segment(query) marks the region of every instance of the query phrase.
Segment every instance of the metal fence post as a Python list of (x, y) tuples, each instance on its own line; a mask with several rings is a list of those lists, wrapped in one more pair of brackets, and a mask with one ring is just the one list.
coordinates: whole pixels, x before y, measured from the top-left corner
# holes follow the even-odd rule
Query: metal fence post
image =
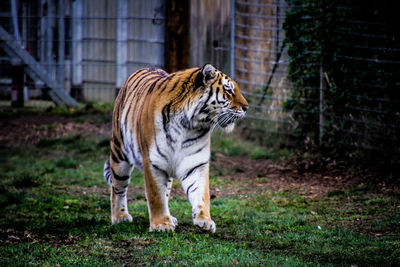
[(117, 5), (117, 18), (116, 29), (117, 33), (116, 54), (116, 87), (117, 93), (124, 83), (128, 75), (128, 69), (127, 65), (128, 59), (128, 0), (118, 0)]
[(53, 51), (53, 22), (56, 14), (55, 11), (55, 7), (52, 2), (53, 1), (47, 1), (47, 13), (46, 18), (47, 16), (46, 25), (46, 52), (45, 50), (46, 56), (46, 68), (50, 77), (54, 78), (54, 74), (55, 74), (54, 70)]
[(83, 69), (82, 65), (83, 55), (83, 25), (82, 21), (83, 13), (83, 0), (76, 0), (72, 2), (72, 83), (71, 94), (77, 99), (82, 101), (83, 95), (82, 97)]
[(39, 44), (40, 51), (39, 49), (38, 53), (40, 56), (40, 62), (42, 66), (45, 66), (46, 60), (46, 22), (48, 18), (45, 15), (45, 6), (46, 0), (41, 0), (40, 5), (39, 13), (40, 27), (39, 39), (40, 45)]
[(234, 79), (235, 73), (234, 74), (235, 70), (235, 0), (231, 0), (231, 36), (230, 43), (231, 41), (230, 50), (230, 75), (232, 79)]
[(63, 0), (58, 0), (58, 54), (57, 76), (57, 81), (60, 87), (60, 90), (64, 90), (65, 86), (64, 84), (65, 82), (65, 78), (64, 80), (65, 74), (65, 23), (64, 19), (65, 5), (65, 1)]
[(17, 42), (20, 43), (21, 43), (21, 39), (19, 29), (18, 23), (18, 19), (17, 12), (18, 14), (16, 0), (11, 0), (11, 6), (12, 18), (13, 24), (14, 36)]

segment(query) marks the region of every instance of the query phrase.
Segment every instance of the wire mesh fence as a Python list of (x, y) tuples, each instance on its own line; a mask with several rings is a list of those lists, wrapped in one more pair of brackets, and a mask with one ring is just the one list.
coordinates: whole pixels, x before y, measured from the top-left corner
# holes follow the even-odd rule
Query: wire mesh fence
[[(399, 140), (400, 108), (398, 95), (400, 74), (399, 31), (395, 26), (396, 16), (391, 5), (384, 6), (374, 3), (339, 1), (331, 2), (304, 0), (305, 1), (272, 2), (272, 17), (276, 18), (275, 25), (262, 26), (256, 21), (266, 16), (264, 9), (270, 9), (270, 5), (235, 1), (239, 15), (249, 19), (239, 24), (237, 38), (247, 40), (247, 44), (253, 44), (270, 42), (269, 47), (245, 46), (241, 44), (237, 49), (251, 52), (256, 56), (238, 55), (236, 59), (238, 79), (252, 103), (249, 118), (259, 123), (249, 122), (251, 128), (260, 130), (266, 128), (271, 132), (282, 136), (290, 135), (297, 145), (317, 148), (334, 157), (362, 160), (375, 165), (385, 164), (394, 170), (399, 164), (400, 144)], [(242, 11), (244, 7), (253, 6), (258, 8)], [(279, 15), (281, 10), (285, 10), (285, 16)], [(249, 28), (257, 30), (242, 31)], [(272, 34), (276, 29), (280, 33)], [(263, 55), (268, 58), (266, 63)], [(266, 134), (267, 139), (272, 136)], [(243, 79), (244, 74), (249, 75)], [(269, 36), (264, 33), (269, 31)]]

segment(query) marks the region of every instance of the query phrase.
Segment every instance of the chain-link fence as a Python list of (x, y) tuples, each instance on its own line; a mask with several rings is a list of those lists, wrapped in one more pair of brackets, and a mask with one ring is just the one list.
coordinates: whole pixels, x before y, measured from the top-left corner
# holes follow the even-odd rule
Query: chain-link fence
[(400, 126), (400, 101), (398, 95), (400, 88), (400, 32), (396, 26), (395, 6), (359, 1), (341, 1), (329, 2), (309, 0), (284, 2), (276, 0), (269, 3), (256, 1), (250, 2), (235, 1), (236, 43), (236, 78), (240, 82), (252, 104), (248, 116), (252, 121), (248, 123), (251, 134), (258, 133), (275, 142), (277, 136), (285, 143), (309, 149), (317, 149), (330, 157), (362, 161), (370, 166), (385, 166), (387, 171), (392, 172), (398, 169), (400, 152), (399, 130)]

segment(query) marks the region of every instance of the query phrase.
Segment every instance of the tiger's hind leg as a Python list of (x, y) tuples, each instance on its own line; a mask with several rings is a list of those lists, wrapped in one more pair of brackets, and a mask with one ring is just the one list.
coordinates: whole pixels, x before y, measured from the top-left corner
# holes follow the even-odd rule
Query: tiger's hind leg
[(132, 216), (129, 214), (128, 209), (127, 195), (129, 182), (130, 182), (130, 177), (133, 167), (128, 163), (126, 161), (116, 162), (111, 158), (107, 167), (107, 161), (105, 165), (104, 172), (106, 180), (110, 184), (111, 190), (110, 198), (111, 202), (111, 219), (113, 224), (118, 223), (124, 221), (133, 221)]

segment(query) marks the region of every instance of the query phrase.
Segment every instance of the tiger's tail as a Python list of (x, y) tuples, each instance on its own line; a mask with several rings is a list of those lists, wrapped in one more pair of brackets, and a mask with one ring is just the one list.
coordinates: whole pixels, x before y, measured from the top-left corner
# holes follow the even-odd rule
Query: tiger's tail
[(110, 164), (109, 160), (107, 160), (104, 165), (104, 173), (105, 181), (110, 185), (112, 185), (112, 176), (111, 171)]

